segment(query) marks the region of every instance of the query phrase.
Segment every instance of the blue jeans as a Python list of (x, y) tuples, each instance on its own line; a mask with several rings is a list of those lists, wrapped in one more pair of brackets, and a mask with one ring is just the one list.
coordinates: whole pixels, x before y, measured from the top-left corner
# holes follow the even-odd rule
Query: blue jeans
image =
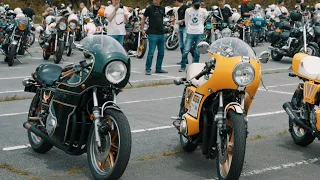
[[(187, 37), (186, 28), (184, 27), (179, 27), (179, 32), (178, 34), (180, 50), (181, 50), (181, 54), (182, 56), (184, 51), (186, 38)], [(193, 46), (190, 50), (191, 55), (194, 56), (194, 48)], [(187, 56), (187, 61), (185, 62), (188, 62), (188, 58)]]
[(108, 35), (118, 41), (121, 45), (123, 45), (124, 39), (124, 35)]
[(197, 49), (196, 47), (202, 39), (202, 34), (187, 34), (184, 51), (182, 56), (181, 69), (185, 69), (186, 67), (187, 60), (188, 56), (189, 53), (192, 48), (193, 44), (195, 44), (194, 52), (193, 63), (197, 63), (199, 62), (200, 54)]
[(149, 34), (148, 35), (149, 48), (146, 62), (146, 71), (148, 72), (152, 71), (151, 70), (152, 63), (154, 52), (157, 45), (158, 51), (156, 67), (156, 71), (161, 71), (162, 69), (162, 64), (164, 56), (165, 40), (165, 35)]

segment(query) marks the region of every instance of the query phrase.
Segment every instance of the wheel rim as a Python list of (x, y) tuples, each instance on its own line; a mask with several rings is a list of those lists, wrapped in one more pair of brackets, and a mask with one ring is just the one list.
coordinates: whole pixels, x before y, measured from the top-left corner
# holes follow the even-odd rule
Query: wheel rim
[[(227, 177), (228, 174), (230, 169), (233, 155), (234, 139), (234, 129), (227, 134), (227, 136), (223, 138), (223, 143), (221, 151), (219, 151), (219, 157), (220, 174), (223, 178)], [(232, 124), (232, 123), (229, 119), (227, 123), (228, 124)]]
[[(103, 176), (107, 175), (113, 168), (117, 161), (117, 155), (119, 151), (120, 147), (120, 136), (117, 123), (116, 122), (113, 117), (109, 116), (110, 117), (105, 117), (107, 118), (101, 122), (110, 124), (111, 130), (108, 135), (104, 136), (100, 134), (101, 143), (101, 147), (105, 147), (102, 149), (98, 149), (98, 147), (95, 141), (95, 136), (93, 135), (90, 142), (91, 160), (93, 162), (91, 162), (94, 168), (97, 173)], [(103, 151), (107, 149), (110, 149), (107, 151)]]
[(138, 51), (137, 55), (140, 56), (141, 56), (144, 48), (144, 42), (142, 39), (139, 49), (138, 47)]
[(176, 46), (178, 42), (178, 40), (176, 36), (174, 36), (173, 41), (169, 40), (171, 39), (171, 36), (169, 36), (168, 41), (166, 43), (169, 48), (172, 48)]
[(311, 56), (312, 55), (314, 54), (314, 49), (311, 47), (307, 47), (307, 52), (306, 53)]
[(302, 137), (306, 134), (306, 131), (302, 128), (298, 126), (294, 123), (293, 124), (293, 129), (296, 136), (301, 138)]

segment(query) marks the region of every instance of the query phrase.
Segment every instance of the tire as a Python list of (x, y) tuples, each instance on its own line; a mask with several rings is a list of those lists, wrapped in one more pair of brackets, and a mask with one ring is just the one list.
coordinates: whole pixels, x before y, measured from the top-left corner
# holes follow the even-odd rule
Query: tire
[[(143, 47), (140, 53), (139, 54), (139, 49), (138, 51), (137, 58), (141, 59), (142, 58), (143, 58), (145, 53), (147, 49), (148, 43), (147, 39), (142, 39)], [(141, 43), (140, 46), (141, 48)]]
[(67, 48), (67, 56), (70, 56), (72, 52), (72, 44), (73, 40), (72, 37), (70, 37), (69, 42), (70, 42), (68, 47)]
[[(38, 138), (32, 132), (28, 131), (28, 139), (30, 144), (32, 148), (35, 152), (44, 154), (45, 153), (52, 149), (53, 145), (49, 143), (48, 143), (42, 139), (37, 139), (40, 141), (36, 142), (35, 138)], [(39, 100), (39, 90), (35, 95), (30, 105), (28, 117), (31, 116), (33, 117), (36, 116), (36, 106), (40, 103)], [(34, 122), (35, 121), (29, 121), (30, 124), (35, 125)]]
[(8, 59), (8, 66), (12, 66), (14, 61), (14, 58), (16, 54), (16, 49), (17, 47), (18, 46), (14, 45), (9, 48)]
[(217, 172), (219, 180), (232, 180), (239, 179), (239, 178), (241, 174), (244, 162), (246, 146), (246, 138), (247, 134), (246, 129), (246, 123), (243, 115), (238, 114), (233, 110), (229, 110), (228, 113), (228, 117), (232, 122), (234, 135), (233, 136), (234, 141), (233, 143), (234, 145), (232, 150), (233, 152), (232, 159), (231, 161), (229, 170), (227, 174), (222, 174), (221, 166), (220, 160), (222, 159), (221, 156), (221, 152), (217, 153), (219, 154), (217, 158)]
[(251, 33), (245, 32), (245, 37), (246, 43), (250, 44), (249, 43), (251, 42), (250, 37), (251, 37), (250, 34)]
[(50, 56), (51, 55), (48, 55), (44, 50), (43, 52), (43, 58), (44, 60), (48, 60)]
[(28, 45), (31, 46), (34, 44), (35, 40), (35, 34), (34, 33), (30, 33), (28, 37)]
[(310, 44), (306, 47), (308, 48), (313, 51), (312, 52), (311, 54), (309, 55), (314, 56), (318, 57), (319, 55), (319, 48), (313, 45)]
[(64, 48), (64, 41), (60, 41), (62, 42), (59, 42), (58, 46), (58, 50), (56, 50), (56, 56), (54, 62), (55, 64), (59, 64), (62, 58), (62, 57), (64, 50), (65, 46)]
[[(295, 128), (299, 128), (301, 127), (294, 127), (294, 125), (293, 121), (289, 116), (289, 125), (290, 133), (292, 138), (295, 143), (296, 144), (300, 146), (305, 147), (312, 143), (314, 140), (316, 138), (309, 133), (305, 131), (305, 134), (297, 134), (302, 132), (295, 130)], [(300, 99), (299, 101), (297, 98), (297, 92), (295, 92), (292, 98), (291, 103), (292, 104), (294, 109), (296, 110), (302, 105), (300, 104), (302, 100)], [(299, 129), (301, 130), (303, 128)]]
[(193, 152), (197, 149), (198, 145), (199, 144), (195, 144), (186, 138), (182, 135), (180, 133), (180, 144), (184, 151), (189, 153)]
[(283, 55), (273, 50), (271, 50), (271, 56), (274, 61), (280, 61), (283, 57)]
[(251, 47), (255, 47), (257, 44), (257, 39), (258, 33), (257, 32), (253, 32), (251, 38)]
[[(169, 38), (167, 38), (165, 43), (166, 49), (171, 51), (177, 49), (179, 46), (179, 41), (178, 37), (174, 32), (174, 35), (173, 42), (171, 42), (171, 40), (172, 34), (167, 37)], [(172, 43), (173, 43), (174, 44), (170, 44)]]
[[(117, 152), (113, 167), (107, 172), (102, 172), (100, 168), (98, 167), (94, 149), (95, 145), (94, 125), (92, 125), (89, 133), (87, 145), (87, 158), (90, 170), (92, 174), (95, 179), (104, 180), (116, 180), (120, 178), (124, 172), (128, 164), (130, 158), (132, 141), (131, 138), (131, 132), (129, 123), (126, 117), (122, 112), (112, 109), (108, 109), (104, 111), (104, 117), (108, 117), (112, 120), (114, 127), (116, 127), (119, 135), (117, 139), (120, 137), (120, 140), (116, 141), (119, 143), (117, 148), (120, 147)], [(104, 161), (105, 162), (111, 157), (109, 152), (107, 156)], [(112, 157), (114, 158), (115, 153), (113, 150)], [(100, 166), (103, 162), (103, 161), (100, 161)], [(109, 138), (113, 139), (114, 135)], [(103, 137), (101, 133), (99, 137)]]

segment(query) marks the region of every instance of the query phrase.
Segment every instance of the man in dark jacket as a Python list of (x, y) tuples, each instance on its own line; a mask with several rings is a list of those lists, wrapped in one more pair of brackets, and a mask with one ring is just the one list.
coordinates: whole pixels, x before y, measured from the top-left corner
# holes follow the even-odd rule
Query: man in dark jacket
[(34, 20), (35, 14), (34, 10), (31, 8), (31, 3), (29, 2), (25, 5), (27, 5), (27, 7), (23, 9), (23, 13), (27, 15), (27, 17), (32, 18), (30, 19)]
[(255, 6), (253, 5), (250, 6), (250, 4), (251, 0), (242, 0), (241, 11), (241, 15), (242, 19), (250, 18), (249, 17), (253, 14), (248, 12), (253, 11)]

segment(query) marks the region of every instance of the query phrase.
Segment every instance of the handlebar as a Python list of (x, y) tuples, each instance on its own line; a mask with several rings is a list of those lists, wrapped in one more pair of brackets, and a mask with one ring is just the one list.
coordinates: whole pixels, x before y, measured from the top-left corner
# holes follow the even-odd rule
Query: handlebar
[(81, 60), (80, 65), (77, 65), (72, 68), (69, 70), (65, 72), (62, 72), (61, 75), (61, 79), (63, 79), (68, 76), (72, 74), (77, 73), (89, 67), (94, 63), (90, 62), (92, 63), (86, 63), (85, 59), (84, 61), (82, 61)]
[(199, 74), (194, 77), (197, 81), (198, 80), (203, 76), (210, 73), (211, 69), (213, 69), (215, 66), (215, 60), (211, 60), (211, 61), (205, 63), (205, 67), (204, 68)]

